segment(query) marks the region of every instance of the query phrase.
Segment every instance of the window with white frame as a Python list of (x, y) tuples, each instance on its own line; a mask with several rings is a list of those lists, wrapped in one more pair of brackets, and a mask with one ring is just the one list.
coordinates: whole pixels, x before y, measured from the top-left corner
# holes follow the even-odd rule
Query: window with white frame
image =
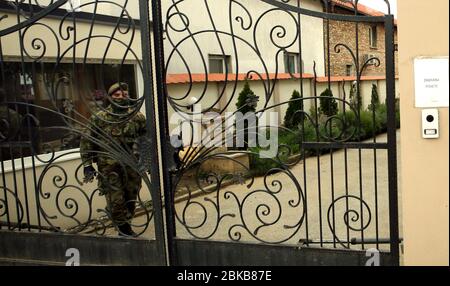
[(215, 73), (219, 74), (230, 73), (232, 72), (231, 67), (231, 56), (227, 55), (209, 55), (209, 73)]
[(284, 57), (285, 69), (285, 73), (289, 73), (293, 74), (298, 73), (304, 73), (303, 60), (300, 60), (300, 54), (298, 53), (289, 52), (285, 52)]

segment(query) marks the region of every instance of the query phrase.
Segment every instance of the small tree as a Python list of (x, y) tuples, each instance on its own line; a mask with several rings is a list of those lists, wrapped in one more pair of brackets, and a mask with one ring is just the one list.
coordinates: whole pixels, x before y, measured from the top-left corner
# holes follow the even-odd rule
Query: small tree
[(374, 84), (372, 84), (371, 102), (368, 108), (370, 111), (374, 111), (377, 110), (380, 105), (379, 94), (378, 96), (377, 86)]
[(357, 84), (358, 83), (354, 82), (351, 87), (350, 92), (349, 98), (350, 104), (355, 110), (360, 110), (361, 108), (362, 103), (362, 99), (360, 94), (357, 94)]
[(287, 128), (292, 129), (298, 127), (298, 126), (304, 119), (304, 114), (297, 111), (303, 111), (304, 107), (303, 100), (299, 99), (301, 98), (300, 93), (296, 90), (293, 91), (293, 92), (290, 100), (288, 106), (284, 119), (284, 126)]
[(237, 109), (243, 114), (245, 114), (248, 112), (255, 112), (256, 110), (256, 106), (253, 101), (257, 98), (257, 97), (254, 92), (250, 89), (249, 83), (246, 81), (242, 90), (239, 95), (238, 100), (236, 104)]
[[(258, 100), (258, 96), (256, 96), (254, 92), (250, 89), (249, 83), (246, 81), (242, 90), (239, 95), (238, 100), (236, 104), (237, 110), (237, 112), (241, 112), (244, 116), (245, 115), (250, 112), (251, 112), (255, 113)], [(244, 124), (244, 128), (243, 132), (244, 138), (244, 145), (243, 150), (247, 150), (248, 148), (248, 143), (249, 139), (248, 134), (248, 123), (245, 119)], [(238, 133), (243, 131), (237, 130), (236, 130)]]
[(338, 110), (337, 102), (336, 101), (333, 96), (332, 91), (328, 88), (320, 94), (320, 105), (319, 109), (320, 113), (321, 113), (327, 116), (332, 116), (337, 114)]

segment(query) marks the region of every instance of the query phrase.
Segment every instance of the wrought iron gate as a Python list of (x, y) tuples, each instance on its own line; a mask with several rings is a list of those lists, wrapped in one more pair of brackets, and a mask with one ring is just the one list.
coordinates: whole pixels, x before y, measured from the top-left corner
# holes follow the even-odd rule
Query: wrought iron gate
[[(167, 263), (165, 251), (157, 152), (149, 152), (155, 148), (156, 129), (151, 86), (147, 84), (149, 63), (142, 60), (150, 50), (148, 24), (140, 24), (138, 12), (144, 12), (144, 19), (148, 19), (148, 9), (130, 5), (127, 1), (59, 1), (1, 1), (0, 53), (1, 57), (1, 116), (1, 189), (0, 208), (2, 244), (0, 258), (6, 263), (33, 264), (74, 263), (71, 256), (76, 254), (82, 264), (116, 264), (163, 265)], [(146, 120), (140, 110), (146, 108)]]
[[(397, 265), (399, 261), (397, 190), (394, 40), (394, 19), (392, 15), (363, 15), (357, 1), (234, 0), (226, 1), (187, 0), (175, 1), (81, 1), (58, 0), (42, 5), (37, 1), (1, 3), (0, 38), (2, 105), (1, 154), (0, 235), (4, 238), (0, 247), (0, 260), (35, 261), (36, 256), (44, 257), (42, 263), (62, 263), (66, 248), (77, 248), (85, 264), (220, 265), (364, 265), (372, 253), (379, 255), (382, 265)], [(134, 206), (126, 222), (132, 226), (136, 237), (118, 238), (115, 229), (124, 224), (115, 213), (111, 194), (126, 191), (136, 173), (144, 183), (136, 198), (124, 199), (123, 207)], [(117, 105), (106, 92), (114, 82), (127, 82), (130, 99), (125, 109)], [(79, 154), (80, 141), (89, 147), (80, 150), (108, 163), (95, 163), (99, 185), (82, 180), (89, 161)], [(376, 93), (367, 99), (366, 80), (380, 81), (386, 97), (385, 104), (380, 103)], [(40, 241), (41, 249), (15, 248), (10, 245), (30, 245), (30, 241)], [(140, 110), (145, 110), (145, 126), (139, 126)], [(368, 26), (370, 44), (361, 41)], [(297, 96), (289, 97), (294, 89), (298, 90)], [(115, 165), (112, 172), (105, 165)], [(242, 111), (247, 117), (236, 117)], [(108, 200), (107, 207), (98, 206)]]

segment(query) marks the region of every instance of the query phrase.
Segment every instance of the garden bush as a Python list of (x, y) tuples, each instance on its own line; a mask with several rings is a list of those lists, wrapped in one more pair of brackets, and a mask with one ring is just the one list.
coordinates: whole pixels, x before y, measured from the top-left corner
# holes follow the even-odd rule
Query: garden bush
[[(260, 176), (264, 175), (270, 170), (276, 168), (280, 168), (280, 164), (276, 161), (276, 158), (273, 159), (269, 158), (262, 158), (258, 155), (260, 151), (260, 149), (255, 147), (252, 147), (248, 150), (257, 154), (251, 154), (249, 155), (250, 163), (250, 175), (256, 176)], [(286, 155), (284, 159), (282, 155), (281, 158), (284, 160), (288, 159)]]
[(288, 106), (284, 119), (284, 125), (285, 127), (290, 129), (297, 128), (299, 124), (303, 121), (305, 117), (303, 113), (298, 113), (296, 114), (297, 111), (303, 110), (304, 106), (303, 104), (303, 100), (299, 99), (301, 98), (300, 93), (296, 90), (294, 90), (292, 94), (291, 98), (288, 104)]
[(256, 110), (256, 106), (251, 104), (249, 104), (249, 100), (251, 100), (258, 97), (255, 94), (251, 89), (248, 82), (246, 81), (243, 88), (238, 97), (238, 99), (236, 105), (237, 110), (239, 110), (242, 114), (246, 114), (248, 112), (255, 112)]
[(333, 96), (333, 94), (331, 90), (327, 88), (327, 89), (320, 94), (320, 105), (319, 109), (320, 113), (325, 115), (329, 117), (337, 114), (338, 110), (338, 106), (336, 101)]
[(378, 94), (377, 87), (375, 84), (372, 84), (371, 102), (368, 107), (368, 110), (371, 111), (375, 110), (380, 106), (380, 102)]
[(287, 145), (291, 147), (291, 151), (295, 154), (299, 153), (300, 149), (300, 144), (299, 144), (301, 139), (300, 136), (301, 134), (299, 129), (294, 129), (296, 130), (290, 131), (284, 130), (280, 131), (279, 135), (278, 144), (281, 145)]
[(376, 108), (375, 112), (376, 120), (378, 124), (379, 128), (378, 129), (378, 133), (382, 133), (387, 131), (387, 108), (386, 104), (381, 104)]
[[(255, 112), (257, 104), (258, 98), (255, 94), (251, 89), (248, 82), (246, 81), (243, 88), (238, 97), (236, 105), (237, 110), (244, 115), (248, 113)], [(248, 133), (248, 122), (249, 121), (245, 120), (243, 126), (244, 130), (243, 130), (244, 143), (244, 147), (238, 147), (235, 149), (242, 150), (247, 150), (249, 138)], [(239, 133), (243, 131), (240, 130), (235, 131)]]
[[(375, 110), (369, 109), (360, 112), (359, 115), (360, 120), (358, 124), (358, 115), (352, 111), (340, 112), (325, 125), (325, 121), (320, 123), (319, 138), (317, 138), (317, 132), (314, 124), (308, 119), (301, 124), (296, 125), (297, 128), (290, 131), (286, 130), (279, 130), (279, 145), (290, 145), (292, 154), (281, 153), (280, 158), (283, 162), (287, 161), (289, 155), (299, 154), (304, 150), (303, 157), (319, 155), (328, 153), (330, 150), (313, 148), (302, 150), (300, 142), (318, 142), (331, 141), (323, 137), (335, 137), (339, 136), (338, 140), (345, 139), (349, 142), (354, 141), (362, 141), (387, 131), (387, 107), (385, 103), (377, 103), (375, 98), (372, 102)], [(276, 160), (262, 158), (258, 155), (261, 149), (256, 147), (250, 149), (254, 154), (250, 155), (250, 164), (251, 172), (254, 176), (265, 175), (269, 170), (282, 167)], [(400, 128), (400, 121), (399, 100), (396, 99), (395, 115), (397, 128)]]

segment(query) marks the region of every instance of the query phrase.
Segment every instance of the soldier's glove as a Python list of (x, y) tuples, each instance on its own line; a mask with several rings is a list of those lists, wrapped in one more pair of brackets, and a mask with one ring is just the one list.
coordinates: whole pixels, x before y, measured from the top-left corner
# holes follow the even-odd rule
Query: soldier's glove
[(84, 167), (84, 176), (83, 183), (88, 183), (93, 182), (94, 178), (96, 177), (97, 173), (94, 167), (90, 165), (91, 166), (88, 166)]

